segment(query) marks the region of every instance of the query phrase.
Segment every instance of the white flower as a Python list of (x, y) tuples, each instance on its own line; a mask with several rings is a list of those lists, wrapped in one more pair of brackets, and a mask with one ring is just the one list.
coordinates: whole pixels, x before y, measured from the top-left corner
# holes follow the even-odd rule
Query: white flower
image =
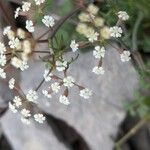
[(26, 118), (22, 117), (21, 118), (21, 122), (27, 125), (31, 124), (30, 123), (30, 120)]
[[(50, 71), (46, 69), (44, 72), (44, 75), (43, 76), (46, 82), (52, 81), (51, 80), (52, 74), (48, 72)], [(49, 73), (49, 74), (48, 75), (48, 73)]]
[(123, 32), (121, 28), (122, 27), (115, 26), (114, 27), (110, 27), (110, 36), (113, 37), (117, 37), (115, 38), (121, 37), (121, 35)]
[(129, 51), (123, 51), (122, 55), (121, 53), (120, 55), (121, 61), (124, 62), (129, 61), (131, 59), (130, 55), (131, 55)]
[(29, 40), (24, 40), (22, 44), (23, 44), (23, 50), (24, 54), (30, 54), (32, 52), (32, 48), (31, 43)]
[(60, 89), (60, 84), (57, 82), (53, 82), (55, 83), (51, 84), (51, 88), (53, 92), (58, 93), (58, 92)]
[(22, 104), (22, 101), (20, 97), (19, 96), (15, 96), (13, 100), (15, 106), (19, 108)]
[(19, 11), (20, 13), (21, 9), (22, 8), (18, 7), (15, 12), (15, 16), (14, 14), (15, 20), (19, 15)]
[(84, 98), (85, 99), (89, 99), (92, 95), (92, 91), (86, 88), (82, 90), (80, 90), (80, 96)]
[(31, 115), (30, 111), (26, 109), (22, 109), (21, 112), (22, 116), (25, 117), (30, 117)]
[(22, 61), (21, 66), (20, 64), (20, 69), (23, 71), (29, 68), (29, 67), (26, 61)]
[(38, 99), (37, 92), (32, 90), (29, 90), (27, 96), (26, 94), (26, 99), (29, 101), (34, 102)]
[(22, 9), (24, 12), (26, 11), (30, 11), (29, 10), (31, 6), (31, 3), (29, 2), (24, 2), (23, 0), (22, 4), (23, 2)]
[(129, 14), (128, 16), (127, 12), (123, 11), (119, 11), (118, 14), (118, 18), (125, 21), (129, 19)]
[(18, 38), (13, 38), (9, 41), (8, 45), (9, 43), (10, 48), (15, 49), (13, 48), (19, 49), (21, 45), (21, 44)]
[(77, 28), (76, 26), (76, 31), (81, 34), (85, 34), (84, 35), (86, 34), (86, 30), (88, 26), (86, 24), (82, 23), (78, 23)]
[(94, 22), (95, 26), (99, 27), (103, 27), (104, 25), (104, 19), (100, 17), (96, 17), (94, 20)]
[(99, 9), (96, 5), (92, 4), (90, 4), (87, 9), (88, 12), (94, 15), (96, 15), (98, 13)]
[(3, 35), (7, 35), (8, 33), (9, 31), (10, 33), (11, 27), (12, 26), (9, 26), (5, 27), (3, 31)]
[(37, 121), (39, 123), (43, 123), (45, 120), (46, 119), (44, 115), (42, 114), (35, 114), (34, 117), (35, 121)]
[(6, 79), (6, 72), (5, 74), (4, 69), (0, 68), (0, 77), (4, 79), (5, 77)]
[(26, 23), (26, 29), (30, 32), (34, 32), (34, 26), (32, 21), (31, 20), (27, 20)]
[(105, 26), (102, 28), (101, 27), (100, 34), (101, 38), (106, 39), (110, 39), (110, 32), (109, 27)]
[(4, 44), (0, 42), (0, 54), (4, 54), (5, 51), (6, 53), (6, 48)]
[(11, 59), (11, 63), (14, 67), (19, 68), (23, 71), (29, 68), (29, 67), (26, 61), (22, 61), (22, 60), (16, 57), (14, 57)]
[(15, 83), (15, 79), (13, 78), (12, 77), (9, 81), (9, 88), (12, 89), (14, 88)]
[(51, 94), (49, 94), (47, 90), (42, 90), (43, 95), (48, 98), (52, 98)]
[(45, 26), (49, 27), (53, 27), (55, 25), (55, 21), (53, 17), (48, 15), (45, 15), (43, 19), (42, 18), (42, 22), (46, 25)]
[(95, 66), (92, 71), (93, 72), (98, 75), (101, 75), (99, 74), (103, 75), (105, 72), (103, 68), (101, 67)]
[(79, 44), (74, 41), (76, 40), (72, 40), (70, 46), (73, 52), (77, 51), (78, 50)]
[(17, 113), (17, 109), (16, 109), (15, 105), (13, 105), (10, 101), (9, 104), (8, 103), (9, 107), (9, 108), (13, 113)]
[(101, 59), (99, 58), (104, 57), (105, 53), (105, 48), (104, 47), (96, 46), (95, 45), (95, 50), (93, 52), (93, 56), (96, 58)]
[(5, 66), (7, 61), (6, 58), (6, 56), (2, 54), (0, 54), (0, 64), (1, 66)]
[[(17, 30), (17, 36), (21, 39), (25, 39), (26, 35), (25, 31), (23, 29), (19, 28)], [(25, 41), (27, 41), (26, 39)]]
[(65, 105), (69, 105), (70, 103), (68, 99), (65, 95), (61, 95), (59, 99), (59, 102)]
[(59, 71), (64, 71), (66, 69), (67, 65), (67, 61), (62, 61), (64, 62), (58, 61), (56, 61), (56, 69)]
[(89, 32), (87, 35), (88, 40), (93, 43), (95, 41), (97, 41), (99, 34), (97, 32), (91, 31), (93, 32)]
[(12, 29), (11, 31), (11, 26), (6, 26), (8, 27), (5, 27), (3, 31), (3, 35), (7, 35), (8, 39), (10, 40), (14, 38), (15, 38), (15, 33)]
[(11, 63), (14, 67), (19, 68), (20, 68), (20, 67), (22, 64), (22, 60), (16, 57), (14, 57), (11, 59)]
[[(84, 12), (80, 13), (78, 17), (81, 22), (89, 22), (91, 19), (89, 14)], [(91, 16), (92, 16), (92, 15), (91, 14)]]
[(69, 76), (67, 78), (66, 76), (63, 80), (63, 85), (67, 87), (68, 87), (68, 88), (73, 86), (75, 81), (73, 77)]
[(45, 0), (35, 0), (36, 5), (39, 5), (45, 2)]
[(8, 39), (10, 40), (15, 39), (15, 32), (12, 30), (10, 30), (7, 35)]

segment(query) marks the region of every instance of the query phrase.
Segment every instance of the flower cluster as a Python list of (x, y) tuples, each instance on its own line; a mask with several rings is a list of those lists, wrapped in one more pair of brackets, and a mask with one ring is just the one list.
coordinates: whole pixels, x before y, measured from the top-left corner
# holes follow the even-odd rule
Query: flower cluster
[[(10, 60), (11, 64), (12, 65), (17, 68), (18, 68), (23, 71), (27, 69), (28, 69), (29, 66), (27, 64), (28, 57), (31, 52), (31, 44), (29, 40), (27, 40), (27, 34), (23, 29), (19, 28), (18, 27), (17, 31), (13, 31), (10, 26), (8, 26), (4, 28), (3, 35), (7, 36), (7, 37), (9, 41), (8, 43), (9, 47), (6, 49), (5, 45), (2, 43), (0, 43), (1, 51), (0, 64), (1, 66), (5, 66), (9, 55), (13, 55), (12, 56)], [(5, 54), (4, 54), (7, 50), (7, 58)], [(19, 54), (15, 55), (17, 54), (15, 53), (21, 53)]]
[[(45, 0), (35, 0), (31, 2), (22, 1), (22, 6), (17, 8), (14, 14), (14, 19), (22, 15), (28, 16), (28, 13), (34, 8), (38, 8), (39, 12), (42, 17), (41, 22), (48, 30), (39, 37), (35, 38), (30, 35), (35, 32), (36, 20), (26, 20), (25, 30), (20, 28), (14, 29), (10, 26), (5, 27), (3, 31), (3, 35), (8, 38), (8, 42), (6, 46), (4, 43), (0, 42), (0, 78), (7, 79), (6, 68), (11, 65), (17, 69), (23, 71), (29, 68), (28, 64), (28, 60), (32, 57), (34, 53), (38, 52), (47, 55), (43, 57), (43, 54), (39, 59), (46, 64), (45, 70), (43, 74), (43, 79), (35, 89), (31, 88), (26, 94), (17, 83), (15, 78), (8, 79), (8, 85), (10, 89), (18, 92), (18, 93), (9, 104), (9, 109), (14, 113), (20, 113), (21, 117), (21, 121), (26, 124), (30, 124), (32, 118), (39, 123), (43, 123), (46, 119), (44, 115), (40, 112), (35, 112), (32, 108), (38, 104), (38, 91), (42, 84), (47, 83), (49, 88), (41, 90), (44, 97), (48, 99), (52, 99), (52, 95), (61, 93), (59, 96), (59, 103), (66, 105), (72, 104), (69, 98), (69, 93), (72, 88), (77, 87), (79, 96), (85, 99), (89, 99), (93, 94), (91, 90), (78, 84), (74, 77), (68, 74), (68, 70), (71, 64), (78, 58), (79, 52), (78, 50), (83, 47), (87, 44), (93, 47), (93, 56), (97, 61), (97, 65), (93, 67), (92, 72), (98, 75), (102, 75), (106, 72), (103, 67), (103, 60), (105, 56), (106, 50), (105, 42), (113, 38), (119, 38), (123, 35), (123, 31), (119, 23), (128, 20), (129, 18), (128, 14), (124, 11), (120, 11), (117, 13), (118, 17), (118, 21), (114, 27), (108, 27), (105, 20), (99, 14), (99, 8), (93, 4), (88, 5), (86, 9), (81, 12), (78, 17), (80, 21), (76, 27), (76, 31), (84, 36), (87, 41), (78, 41), (74, 39), (70, 41), (70, 45), (59, 45), (57, 41), (58, 46), (54, 46), (54, 41), (58, 37), (53, 38), (53, 37), (47, 39), (43, 41), (40, 39), (49, 32), (53, 32), (57, 26), (55, 26), (56, 22), (52, 15), (44, 15), (43, 6)], [(130, 53), (127, 49), (120, 52), (120, 58), (122, 62), (130, 61)], [(41, 42), (40, 41), (48, 43), (48, 51), (35, 51), (36, 45)], [(71, 50), (73, 57), (65, 60), (64, 53)]]
[(119, 11), (118, 14), (118, 18), (124, 21), (128, 20), (129, 18), (129, 14), (128, 16), (127, 12), (123, 11)]
[[(13, 102), (9, 102), (9, 109), (14, 113), (20, 112), (21, 117), (21, 121), (26, 124), (28, 124), (26, 125), (30, 124), (32, 115), (35, 120), (36, 121), (39, 123), (43, 123), (45, 120), (45, 116), (43, 114), (39, 113), (32, 114), (30, 110), (26, 108), (24, 108), (24, 104), (25, 104), (24, 100), (18, 96), (15, 96), (13, 100), (11, 101)], [(32, 95), (32, 94), (30, 91), (31, 95)], [(29, 96), (29, 93), (28, 94)]]
[(82, 12), (79, 16), (80, 23), (78, 24), (76, 29), (79, 33), (84, 35), (87, 39), (88, 37), (89, 42), (93, 43), (94, 42), (99, 40), (99, 38), (104, 39), (108, 39), (110, 38), (109, 29), (108, 27), (104, 25), (104, 19), (102, 17), (98, 17), (98, 14), (99, 8), (93, 4), (90, 4), (85, 12)]
[(14, 88), (15, 84), (15, 79), (13, 78), (12, 77), (9, 81), (9, 88), (12, 89)]
[[(79, 18), (80, 22), (77, 26), (76, 31), (77, 29), (77, 32), (85, 36), (95, 47), (93, 51), (93, 56), (97, 59), (99, 60), (97, 65), (92, 69), (92, 72), (98, 75), (103, 75), (105, 72), (102, 66), (102, 59), (103, 59), (105, 55), (105, 51), (106, 51), (103, 43), (106, 41), (106, 44), (108, 40), (112, 38), (119, 38), (122, 36), (123, 32), (122, 28), (119, 25), (120, 22), (128, 20), (129, 18), (128, 14), (124, 11), (119, 11), (117, 14), (119, 19), (116, 25), (112, 27), (109, 27), (104, 24), (105, 20), (102, 18), (97, 16), (99, 9), (98, 7), (93, 4), (90, 4), (87, 9), (83, 12), (79, 14)], [(120, 57), (122, 62), (129, 61), (130, 59), (130, 52), (126, 50), (120, 54)], [(73, 40), (70, 46), (72, 49), (72, 51), (76, 51), (78, 45), (74, 42)], [(101, 45), (103, 46), (98, 46)], [(97, 32), (98, 31), (100, 32)]]
[[(62, 78), (57, 75), (56, 75), (49, 70), (45, 70), (44, 75), (43, 75), (46, 82), (52, 82), (48, 88), (47, 90), (42, 90), (43, 95), (47, 98), (50, 99), (52, 98), (52, 94), (59, 93), (60, 89), (64, 87), (64, 91), (62, 95), (60, 95), (59, 100), (59, 102), (65, 105), (69, 105), (71, 103), (68, 98), (69, 93), (69, 89), (73, 87), (73, 86), (77, 86), (78, 87), (80, 91), (79, 95), (84, 98), (87, 99), (91, 97), (92, 95), (92, 91), (87, 89), (88, 88), (85, 88), (75, 82), (75, 79), (71, 76), (64, 76), (64, 78)], [(64, 67), (65, 68), (60, 70), (63, 71), (67, 68)], [(58, 70), (59, 72), (61, 71), (59, 70)], [(56, 68), (57, 70), (57, 65)]]
[(115, 26), (114, 27), (110, 27), (110, 36), (115, 38), (116, 36), (116, 38), (121, 37), (123, 31), (122, 31), (121, 27)]
[(26, 99), (31, 102), (36, 102), (37, 98), (38, 100), (37, 92), (32, 90), (29, 90), (27, 96), (26, 94)]
[[(36, 1), (32, 4), (31, 2), (27, 2), (23, 1), (22, 4), (23, 4), (22, 7), (18, 7), (15, 12), (14, 17), (16, 18), (23, 13), (25, 13), (29, 12), (32, 7), (32, 6), (36, 5), (40, 7), (40, 5), (44, 3), (46, 1), (44, 0), (33, 0)], [(44, 25), (45, 23), (45, 26), (49, 27), (53, 27), (55, 25), (55, 21), (53, 17), (48, 15), (44, 15), (42, 21)], [(26, 23), (26, 28), (29, 32), (33, 33), (35, 30), (34, 22), (31, 20), (27, 20)]]

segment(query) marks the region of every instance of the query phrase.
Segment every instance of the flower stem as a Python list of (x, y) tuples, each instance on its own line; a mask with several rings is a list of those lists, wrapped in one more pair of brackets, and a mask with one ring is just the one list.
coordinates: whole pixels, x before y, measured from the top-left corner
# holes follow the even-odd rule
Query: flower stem
[(122, 145), (132, 136), (136, 134), (139, 129), (146, 123), (148, 119), (144, 118), (142, 119), (130, 130), (128, 130), (130, 131), (126, 133), (128, 134), (124, 134), (126, 135), (122, 137), (115, 145), (116, 150), (120, 150)]

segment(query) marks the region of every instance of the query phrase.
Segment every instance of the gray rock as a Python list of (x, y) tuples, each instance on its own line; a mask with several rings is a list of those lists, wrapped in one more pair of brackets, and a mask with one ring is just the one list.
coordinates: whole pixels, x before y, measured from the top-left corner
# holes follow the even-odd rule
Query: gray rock
[(33, 121), (29, 126), (24, 124), (20, 121), (20, 116), (17, 114), (12, 114), (12, 112), (7, 112), (7, 113), (1, 120), (2, 127), (4, 132), (8, 139), (14, 150), (50, 150), (48, 149), (55, 150), (57, 149), (62, 150), (67, 150), (67, 149), (63, 144), (58, 141), (54, 135), (52, 130), (51, 129), (46, 123), (41, 125), (37, 124)]

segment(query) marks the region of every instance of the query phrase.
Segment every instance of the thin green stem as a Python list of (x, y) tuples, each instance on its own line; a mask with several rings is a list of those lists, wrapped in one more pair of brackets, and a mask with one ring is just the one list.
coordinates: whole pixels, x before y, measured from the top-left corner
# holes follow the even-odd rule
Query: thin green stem
[(136, 134), (139, 129), (148, 121), (146, 120), (148, 119), (144, 118), (142, 119), (130, 130), (129, 131), (126, 135), (125, 133), (125, 137), (124, 135), (115, 145), (116, 150), (120, 150), (122, 145), (132, 136)]

